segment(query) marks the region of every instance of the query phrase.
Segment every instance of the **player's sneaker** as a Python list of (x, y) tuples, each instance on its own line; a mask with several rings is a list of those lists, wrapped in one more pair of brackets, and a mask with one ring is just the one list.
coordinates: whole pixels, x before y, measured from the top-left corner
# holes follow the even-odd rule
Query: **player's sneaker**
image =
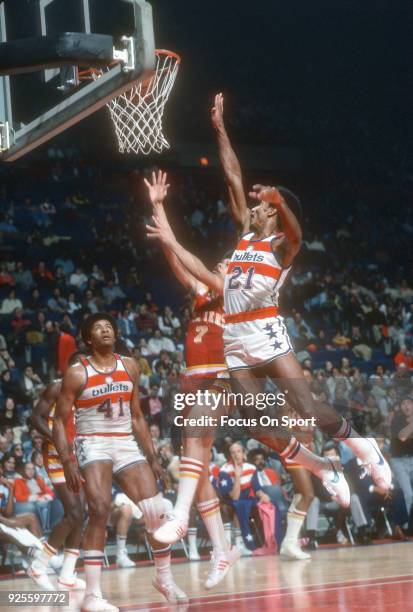
[(47, 568), (41, 563), (37, 560), (33, 560), (27, 569), (27, 575), (43, 590), (53, 591), (56, 590), (54, 586), (47, 573)]
[(165, 523), (155, 531), (153, 535), (156, 540), (162, 543), (167, 544), (172, 544), (182, 539), (186, 535), (188, 527), (188, 522), (180, 518), (173, 514), (167, 514)]
[(386, 492), (390, 490), (392, 486), (392, 475), (390, 467), (388, 463), (383, 456), (374, 437), (365, 439), (371, 444), (371, 450), (372, 448), (371, 456), (362, 459), (362, 467), (363, 469), (362, 478), (366, 475), (372, 476), (371, 477), (376, 486)]
[(223, 579), (231, 568), (241, 556), (241, 553), (236, 546), (232, 546), (228, 552), (211, 552), (211, 568), (204, 585), (207, 590), (211, 589), (218, 585)]
[(111, 604), (106, 600), (94, 593), (92, 593), (85, 596), (81, 606), (81, 612), (119, 612), (119, 608)]
[(350, 490), (341, 468), (337, 463), (327, 458), (326, 468), (322, 470), (319, 475), (325, 488), (335, 501), (337, 501), (341, 507), (348, 508), (350, 504)]
[(49, 564), (52, 569), (56, 572), (57, 572), (62, 568), (64, 559), (64, 554), (59, 554), (61, 555), (53, 555), (49, 560)]
[(295, 540), (286, 540), (285, 538), (281, 544), (280, 553), (281, 557), (291, 560), (311, 560), (311, 555), (303, 551)]
[(188, 603), (189, 599), (185, 592), (180, 589), (176, 584), (172, 578), (167, 579), (165, 582), (161, 582), (156, 576), (152, 583), (155, 589), (159, 592), (164, 596), (168, 603), (173, 604), (183, 604)]
[(136, 566), (135, 562), (130, 559), (126, 551), (125, 551), (117, 555), (116, 562), (117, 566), (123, 568), (129, 568), (134, 567)]
[(25, 528), (12, 528), (0, 523), (0, 531), (9, 537), (17, 546), (25, 548), (35, 547), (37, 549), (42, 550), (43, 546), (42, 542), (35, 536)]
[(85, 590), (86, 586), (86, 582), (82, 579), (77, 577), (76, 572), (72, 577), (66, 578), (59, 577), (57, 581), (58, 589), (63, 590), (72, 590), (76, 591)]

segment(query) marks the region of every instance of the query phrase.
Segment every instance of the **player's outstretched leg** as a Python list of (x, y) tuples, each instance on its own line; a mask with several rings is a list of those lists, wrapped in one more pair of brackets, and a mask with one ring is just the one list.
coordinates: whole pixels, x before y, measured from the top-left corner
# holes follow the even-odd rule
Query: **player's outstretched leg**
[(319, 401), (313, 397), (309, 385), (305, 378), (301, 367), (293, 352), (286, 355), (278, 358), (269, 364), (267, 374), (274, 379), (278, 387), (288, 394), (288, 401), (292, 408), (303, 418), (316, 418), (316, 425), (332, 438), (344, 442), (362, 462), (365, 472), (371, 475), (373, 482), (384, 491), (388, 491), (391, 487), (392, 477), (390, 467), (384, 458), (374, 438), (362, 438), (341, 415), (328, 403)]

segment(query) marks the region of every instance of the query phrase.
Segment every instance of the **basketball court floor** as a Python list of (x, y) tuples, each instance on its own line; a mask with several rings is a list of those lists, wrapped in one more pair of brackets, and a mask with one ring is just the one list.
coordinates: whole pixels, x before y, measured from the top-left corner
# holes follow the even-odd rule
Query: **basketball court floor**
[[(176, 581), (188, 594), (190, 601), (187, 605), (169, 606), (151, 586), (153, 568), (147, 564), (129, 569), (108, 569), (104, 571), (102, 581), (104, 596), (123, 611), (172, 609), (191, 612), (233, 611), (247, 612), (278, 610), (314, 610), (349, 612), (365, 610), (384, 611), (413, 609), (413, 542), (379, 544), (363, 547), (322, 548), (314, 552), (312, 561), (282, 561), (276, 556), (269, 556), (242, 558), (214, 592), (206, 592), (202, 584), (208, 568), (208, 561), (173, 563), (173, 571)], [(25, 577), (0, 581), (0, 591), (35, 591), (31, 581)], [(78, 610), (82, 598), (81, 593), (70, 593), (70, 610)], [(69, 608), (36, 607), (37, 611), (43, 610), (56, 611)], [(21, 607), (22, 612), (31, 608)]]

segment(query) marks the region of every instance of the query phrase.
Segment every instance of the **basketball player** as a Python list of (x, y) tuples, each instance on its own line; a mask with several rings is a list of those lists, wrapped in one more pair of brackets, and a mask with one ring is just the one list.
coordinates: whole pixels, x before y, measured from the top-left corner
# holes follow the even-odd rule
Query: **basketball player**
[[(238, 548), (229, 544), (226, 537), (220, 509), (219, 500), (209, 478), (209, 466), (212, 446), (214, 439), (214, 430), (207, 431), (206, 427), (201, 432), (193, 428), (185, 428), (183, 434), (183, 455), (180, 462), (178, 491), (174, 514), (180, 518), (184, 526), (177, 534), (178, 538), (185, 535), (188, 525), (189, 515), (193, 500), (196, 495), (198, 510), (206, 526), (213, 548), (211, 558), (211, 568), (205, 583), (205, 588), (212, 589), (223, 579), (240, 556)], [(181, 388), (187, 392), (196, 392), (198, 387), (211, 392), (222, 390), (229, 381), (224, 358), (222, 337), (224, 323), (223, 296), (214, 296), (209, 288), (199, 282), (188, 272), (170, 249), (165, 248), (165, 255), (178, 280), (192, 295), (193, 308), (185, 340), (185, 350), (186, 370)], [(145, 179), (154, 213), (164, 215), (163, 200), (167, 193), (166, 176), (159, 172), (157, 177), (152, 173), (152, 184)], [(185, 416), (195, 418), (206, 411), (205, 407), (195, 405)], [(155, 535), (162, 536), (163, 531), (162, 526)]]
[[(308, 487), (306, 483), (308, 476), (291, 458), (282, 458), (290, 472), (301, 497), (295, 497), (289, 510), (286, 535), (281, 548), (283, 556), (294, 559), (307, 559), (311, 557), (302, 551), (298, 543), (298, 535), (304, 521), (307, 509), (312, 499), (312, 487)], [(196, 281), (182, 258), (183, 249), (177, 251), (178, 261), (171, 245), (176, 240), (166, 218), (162, 204), (167, 192), (166, 175), (159, 172), (157, 178), (153, 173), (152, 186), (146, 181), (152, 200), (157, 202), (154, 217), (156, 228), (147, 226), (148, 235), (160, 238), (165, 248), (168, 259), (179, 273), (183, 282), (191, 283), (196, 288)], [(186, 495), (182, 486), (182, 497), (186, 503), (182, 502), (178, 495), (175, 513), (155, 534), (160, 541), (175, 542), (187, 528), (189, 510), (197, 485), (188, 483), (185, 487)], [(338, 473), (334, 466), (306, 451), (312, 459), (312, 471), (321, 478), (330, 492), (335, 495), (340, 503), (345, 506), (349, 504), (349, 492), (347, 484), (342, 475)], [(213, 273), (204, 274), (210, 292), (216, 291), (215, 302), (223, 290), (223, 283), (229, 260), (224, 260), (218, 264)], [(273, 434), (269, 436), (260, 435), (255, 432), (250, 434), (278, 452), (284, 448), (279, 438)], [(219, 363), (223, 358), (223, 343), (222, 328), (217, 327), (214, 336), (216, 351), (210, 354), (215, 356), (214, 362)], [(200, 438), (194, 435), (191, 439), (192, 446), (190, 460), (199, 455)], [(201, 340), (201, 324), (196, 337)], [(206, 351), (211, 351), (211, 343), (209, 339)], [(296, 507), (303, 500), (303, 510)], [(216, 370), (222, 375), (222, 364)], [(189, 253), (185, 252), (184, 258), (192, 257)], [(194, 259), (189, 261), (188, 266), (196, 260), (200, 264), (199, 260)], [(209, 438), (209, 448), (212, 444), (212, 438)], [(209, 315), (202, 322), (204, 326)], [(209, 456), (204, 461), (209, 462)], [(180, 258), (183, 263), (179, 263)]]
[[(229, 188), (231, 209), (239, 227), (245, 232), (234, 251), (223, 284), (218, 277), (207, 270), (200, 261), (187, 252), (169, 235), (170, 247), (199, 280), (211, 284), (217, 292), (223, 291), (225, 314), (224, 344), (226, 362), (230, 372), (233, 389), (242, 393), (249, 392), (256, 387), (257, 379), (268, 376), (277, 382), (277, 386), (288, 394), (288, 401), (292, 408), (304, 418), (316, 417), (320, 428), (330, 436), (345, 443), (361, 461), (366, 471), (381, 490), (388, 491), (391, 486), (391, 470), (374, 439), (360, 437), (347, 420), (339, 415), (332, 406), (315, 400), (291, 345), (283, 320), (278, 311), (278, 298), (280, 290), (291, 268), (295, 255), (300, 251), (302, 231), (293, 208), (299, 213), (300, 206), (298, 198), (287, 189), (255, 185), (249, 196), (258, 203), (249, 211), (247, 206), (239, 163), (233, 151), (224, 127), (222, 97), (218, 96), (213, 111), (214, 125), (217, 131), (219, 150)], [(311, 471), (312, 460), (304, 446), (293, 437), (282, 453), (283, 458), (293, 459)], [(159, 219), (156, 223), (159, 231)]]
[[(61, 392), (58, 399), (53, 428), (53, 439), (62, 463), (67, 484), (71, 491), (78, 493), (83, 482), (90, 518), (83, 539), (86, 590), (82, 608), (84, 612), (113, 612), (119, 610), (103, 598), (100, 585), (104, 554), (105, 534), (111, 503), (112, 477), (126, 495), (140, 508), (144, 516), (155, 562), (156, 573), (153, 586), (165, 596), (169, 603), (187, 603), (187, 597), (174, 583), (170, 567), (170, 547), (156, 541), (152, 534), (162, 523), (165, 511), (163, 496), (158, 491), (156, 478), (161, 479), (162, 470), (157, 460), (151, 437), (139, 403), (139, 372), (135, 362), (113, 352), (117, 331), (116, 321), (107, 313), (96, 313), (86, 318), (81, 327), (82, 338), (91, 354), (67, 370), (63, 379)], [(71, 460), (66, 431), (66, 425), (74, 405), (76, 429), (75, 446), (78, 467)]]
[[(64, 517), (53, 529), (41, 552), (35, 551), (33, 560), (28, 569), (28, 574), (43, 590), (56, 590), (47, 574), (52, 557), (57, 554), (60, 547), (65, 543), (63, 563), (58, 580), (58, 588), (65, 590), (73, 589), (78, 590), (85, 588), (85, 582), (75, 576), (75, 566), (80, 553), (81, 534), (84, 518), (84, 510), (83, 497), (69, 490), (66, 482), (62, 465), (52, 438), (53, 423), (57, 400), (61, 390), (62, 380), (58, 379), (47, 386), (33, 410), (30, 420), (33, 425), (45, 438), (43, 449), (44, 466), (64, 508)], [(74, 417), (72, 412), (67, 422), (66, 434), (70, 447), (72, 447), (75, 434)], [(69, 367), (78, 362), (82, 353), (73, 353), (69, 360)]]

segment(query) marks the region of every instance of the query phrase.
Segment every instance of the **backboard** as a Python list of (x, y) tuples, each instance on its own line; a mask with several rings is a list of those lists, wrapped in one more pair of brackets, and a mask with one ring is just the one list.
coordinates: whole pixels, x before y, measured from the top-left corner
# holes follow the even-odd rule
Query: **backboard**
[[(7, 161), (15, 160), (102, 107), (113, 98), (151, 75), (155, 66), (155, 48), (151, 5), (144, 0), (30, 0), (0, 0), (0, 119), (0, 159)], [(89, 68), (111, 66), (97, 81), (79, 82), (76, 77), (79, 67)]]

